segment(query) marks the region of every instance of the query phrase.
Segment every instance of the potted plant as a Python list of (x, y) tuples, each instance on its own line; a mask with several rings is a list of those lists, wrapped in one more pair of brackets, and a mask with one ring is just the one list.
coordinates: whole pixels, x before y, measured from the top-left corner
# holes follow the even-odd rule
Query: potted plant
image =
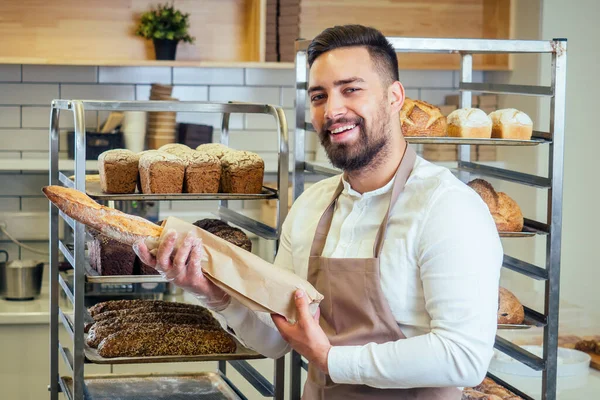
[(156, 8), (142, 14), (140, 23), (136, 31), (136, 35), (153, 40), (157, 60), (175, 60), (176, 50), (179, 40), (188, 43), (193, 43), (195, 38), (189, 35), (188, 31), (189, 27), (189, 14), (175, 9), (173, 5), (165, 4), (163, 5), (159, 4)]

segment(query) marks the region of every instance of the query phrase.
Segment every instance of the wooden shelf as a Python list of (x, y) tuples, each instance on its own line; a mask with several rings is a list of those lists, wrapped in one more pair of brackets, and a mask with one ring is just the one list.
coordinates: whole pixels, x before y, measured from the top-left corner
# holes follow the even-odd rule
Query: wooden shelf
[(212, 68), (257, 68), (280, 69), (294, 69), (294, 63), (276, 62), (213, 61), (194, 61), (188, 60), (184, 61), (138, 60), (127, 59), (119, 60), (70, 59), (53, 58), (19, 57), (0, 57), (0, 64), (16, 64), (39, 65), (64, 65), (87, 66), (133, 66), (138, 67), (142, 66), (151, 67), (189, 67)]

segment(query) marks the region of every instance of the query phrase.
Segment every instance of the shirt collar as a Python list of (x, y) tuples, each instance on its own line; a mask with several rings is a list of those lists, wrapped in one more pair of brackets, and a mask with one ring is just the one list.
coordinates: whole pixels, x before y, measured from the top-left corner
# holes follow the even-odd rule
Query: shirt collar
[(387, 184), (380, 188), (367, 192), (361, 194), (352, 188), (349, 182), (345, 179), (345, 175), (342, 175), (342, 180), (344, 188), (343, 193), (348, 195), (352, 197), (356, 197), (360, 199), (366, 199), (384, 194), (390, 191), (394, 183), (395, 179), (395, 174), (393, 177)]

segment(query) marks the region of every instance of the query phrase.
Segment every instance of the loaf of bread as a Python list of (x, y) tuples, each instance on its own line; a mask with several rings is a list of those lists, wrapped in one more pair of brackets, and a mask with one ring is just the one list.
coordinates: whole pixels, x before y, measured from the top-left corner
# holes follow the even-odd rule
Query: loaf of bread
[(406, 98), (404, 103), (400, 112), (400, 119), (402, 130), (402, 134), (407, 137), (440, 137), (447, 136), (447, 122), (446, 118), (438, 107), (423, 101)]
[[(168, 322), (167, 318), (156, 322), (145, 320), (142, 322), (133, 322), (142, 318), (129, 318), (125, 317), (109, 321), (105, 321), (101, 323), (94, 324), (89, 331), (86, 341), (89, 347), (96, 348), (101, 342), (101, 341), (110, 335), (124, 329), (131, 329), (129, 328), (141, 329), (156, 328), (162, 326), (167, 326), (184, 325), (195, 326), (198, 328), (206, 330), (220, 330), (222, 329), (216, 320), (204, 322), (198, 322), (193, 319), (187, 321), (183, 318), (174, 319), (175, 322)], [(178, 316), (181, 317), (186, 315), (184, 313)], [(135, 317), (133, 314), (131, 317)]]
[(509, 196), (503, 192), (496, 192), (490, 183), (482, 179), (476, 179), (468, 183), (468, 186), (475, 190), (487, 205), (494, 220), (498, 231), (501, 232), (522, 232), (524, 224), (524, 218), (521, 210), (517, 203)]
[(522, 324), (524, 320), (524, 308), (523, 306), (514, 294), (505, 288), (501, 287), (499, 289), (499, 302), (497, 320), (497, 324)]
[(150, 329), (126, 329), (112, 334), (103, 340), (98, 347), (98, 354), (102, 357), (108, 358), (121, 357), (160, 356), (181, 355), (195, 355), (233, 353), (237, 350), (235, 342), (225, 331), (206, 331), (193, 326), (179, 325), (175, 326), (166, 326)]
[(503, 232), (522, 232), (524, 225), (524, 220), (522, 212), (517, 203), (510, 197), (503, 192), (498, 192), (499, 205), (496, 213), (492, 213), (492, 215), (496, 224), (498, 231)]
[(492, 138), (531, 140), (533, 128), (533, 123), (530, 117), (525, 113), (513, 108), (503, 109), (494, 111), (489, 114), (493, 124), (492, 129)]
[(576, 342), (574, 348), (581, 351), (589, 353), (599, 354), (600, 356), (600, 340), (587, 340), (583, 339)]
[(180, 158), (171, 154), (163, 152), (148, 152), (141, 156), (139, 162), (139, 170), (141, 187), (143, 194), (170, 194), (183, 192), (183, 184), (185, 172), (185, 162)]
[(452, 137), (473, 138), (490, 138), (492, 131), (492, 122), (489, 116), (483, 111), (477, 108), (462, 108), (451, 112), (447, 117), (447, 124), (448, 136)]
[(143, 218), (127, 214), (115, 209), (106, 207), (97, 203), (84, 193), (80, 191), (56, 185), (43, 187), (42, 191), (47, 198), (64, 213), (70, 217), (86, 225), (99, 231), (103, 234), (124, 244), (133, 245), (136, 241), (149, 238), (158, 239), (163, 231), (161, 227)]
[(488, 396), (493, 396), (487, 398), (482, 396), (483, 399), (491, 399), (514, 400), (522, 400), (522, 398), (516, 395), (509, 390), (498, 384), (490, 378), (486, 377), (481, 383), (473, 388), (469, 388), (467, 389), (478, 393), (482, 393)]
[(175, 308), (180, 308), (185, 313), (203, 313), (210, 317), (210, 312), (203, 307), (197, 305), (186, 303), (163, 301), (165, 300), (153, 300), (134, 299), (130, 300), (111, 300), (98, 303), (88, 308), (88, 311), (92, 318), (99, 314), (109, 311), (129, 309), (138, 309), (142, 308), (147, 309), (154, 309), (162, 307)]
[(101, 190), (105, 193), (130, 194), (135, 192), (138, 174), (138, 168), (139, 156), (135, 153), (126, 149), (113, 149), (101, 153), (98, 158), (98, 167), (101, 186)]
[(226, 154), (234, 150), (230, 148), (225, 145), (218, 143), (210, 143), (206, 144), (203, 144), (196, 147), (196, 150), (203, 153), (213, 155), (220, 159)]
[(194, 222), (193, 224), (231, 243), (248, 251), (252, 251), (252, 242), (248, 237), (241, 229), (230, 226), (226, 222), (216, 219), (205, 219)]
[(221, 157), (222, 170), (221, 177), (221, 190), (225, 193), (252, 194), (261, 193), (262, 189), (264, 174), (264, 162), (259, 155), (248, 151), (229, 151)]
[(92, 241), (88, 241), (88, 250), (90, 266), (102, 276), (119, 275), (133, 275), (135, 272), (136, 255), (131, 246), (119, 242), (105, 235), (97, 234)]
[[(106, 311), (96, 315), (93, 318), (95, 322), (99, 322), (111, 320), (132, 315), (137, 315), (157, 313), (163, 316), (170, 314), (174, 314), (173, 318), (177, 315), (189, 314), (190, 316), (194, 316), (199, 319), (209, 320), (212, 319), (212, 315), (207, 310), (199, 311), (194, 311), (189, 309), (178, 307), (171, 307), (168, 303), (162, 305), (158, 304), (151, 307), (145, 307), (137, 308)], [(144, 317), (152, 317), (152, 315), (147, 315)], [(169, 323), (173, 321), (165, 321)]]
[(188, 152), (193, 150), (188, 146), (184, 144), (178, 143), (170, 143), (162, 146), (157, 149), (159, 151), (170, 153), (176, 155), (178, 155), (182, 153)]
[(495, 395), (491, 395), (484, 393), (471, 389), (464, 389), (462, 393), (462, 395), (461, 400), (503, 400), (502, 398)]

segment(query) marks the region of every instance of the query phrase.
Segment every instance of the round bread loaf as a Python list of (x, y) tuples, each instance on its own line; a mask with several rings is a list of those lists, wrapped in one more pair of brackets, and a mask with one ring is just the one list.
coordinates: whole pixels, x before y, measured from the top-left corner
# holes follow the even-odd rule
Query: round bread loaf
[(499, 232), (521, 232), (524, 225), (524, 220), (522, 212), (517, 203), (510, 197), (503, 192), (498, 192), (498, 206), (495, 212), (491, 212)]
[(524, 310), (523, 306), (512, 292), (500, 286), (499, 291), (499, 304), (497, 318), (497, 324), (522, 324), (524, 319)]
[(207, 219), (198, 220), (192, 224), (211, 233), (217, 228), (225, 226), (228, 227), (230, 226), (224, 221), (217, 219)]
[(514, 139), (527, 140), (531, 139), (533, 128), (533, 123), (530, 117), (525, 113), (513, 108), (497, 110), (489, 114), (493, 124), (492, 127), (492, 138)]
[(479, 195), (486, 204), (492, 213), (496, 211), (498, 207), (499, 200), (498, 195), (490, 183), (482, 179), (475, 179), (466, 184), (470, 187)]
[(447, 116), (448, 136), (452, 137), (475, 138), (490, 138), (492, 131), (492, 122), (489, 116), (483, 111), (477, 108), (462, 108), (452, 112)]
[(429, 103), (423, 101), (406, 98), (404, 103), (400, 112), (400, 119), (403, 135), (409, 137), (440, 137), (447, 136), (447, 125), (446, 118), (441, 112), (439, 108)]
[(252, 243), (245, 233), (241, 230), (237, 228), (229, 226), (222, 226), (214, 229), (211, 233), (245, 250), (250, 251), (252, 250)]

